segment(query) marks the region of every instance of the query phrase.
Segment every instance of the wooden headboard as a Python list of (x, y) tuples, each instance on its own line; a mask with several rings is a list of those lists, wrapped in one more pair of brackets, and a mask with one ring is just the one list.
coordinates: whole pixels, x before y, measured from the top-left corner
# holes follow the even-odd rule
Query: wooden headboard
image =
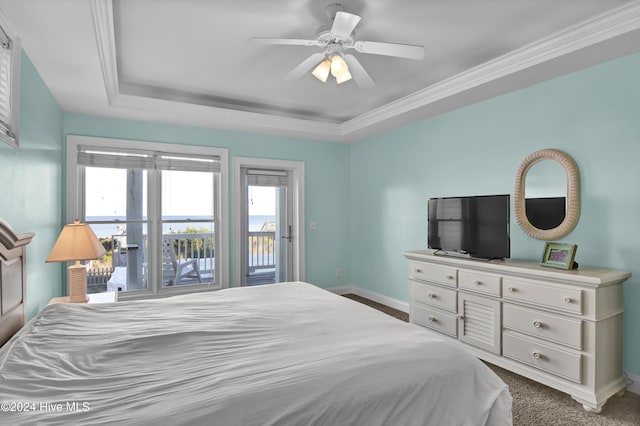
[(26, 314), (26, 245), (30, 243), (35, 233), (16, 234), (6, 221), (0, 218), (0, 347), (24, 326)]

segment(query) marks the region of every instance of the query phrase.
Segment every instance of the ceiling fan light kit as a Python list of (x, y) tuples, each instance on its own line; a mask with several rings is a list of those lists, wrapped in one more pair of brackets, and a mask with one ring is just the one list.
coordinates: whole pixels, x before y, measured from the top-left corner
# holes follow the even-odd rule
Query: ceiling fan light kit
[(362, 18), (352, 13), (345, 12), (343, 6), (338, 3), (331, 3), (326, 9), (328, 15), (332, 22), (331, 29), (322, 31), (312, 40), (299, 39), (251, 38), (250, 41), (263, 44), (320, 47), (324, 51), (314, 53), (292, 70), (285, 78), (289, 80), (295, 80), (310, 72), (319, 80), (323, 82), (327, 81), (329, 72), (335, 77), (338, 84), (348, 81), (352, 79), (361, 88), (369, 88), (376, 84), (355, 56), (350, 54), (344, 54), (344, 50), (353, 49), (360, 53), (420, 60), (424, 57), (424, 46), (368, 41), (356, 41), (354, 30)]
[(337, 76), (336, 75), (336, 80), (337, 84), (340, 84), (344, 82), (348, 81), (352, 79), (352, 76), (347, 69), (341, 75)]
[(327, 81), (329, 74), (333, 75), (336, 79), (337, 85), (352, 79), (352, 76), (349, 71), (347, 63), (344, 60), (339, 54), (334, 54), (331, 59), (325, 58), (313, 69), (312, 73), (317, 79), (324, 83)]
[(347, 71), (347, 65), (339, 54), (335, 54), (331, 59), (331, 74), (335, 77), (337, 77), (341, 75), (346, 71)]
[(316, 66), (312, 73), (317, 79), (323, 82), (323, 83), (327, 81), (328, 76), (331, 70), (331, 62), (329, 59), (325, 58), (321, 63)]

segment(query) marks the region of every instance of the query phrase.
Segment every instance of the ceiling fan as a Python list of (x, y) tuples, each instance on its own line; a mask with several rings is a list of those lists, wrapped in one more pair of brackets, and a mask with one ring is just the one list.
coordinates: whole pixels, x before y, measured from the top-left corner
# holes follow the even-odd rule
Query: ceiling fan
[(312, 75), (325, 83), (330, 73), (335, 77), (338, 84), (352, 79), (361, 88), (368, 88), (375, 85), (374, 81), (354, 55), (343, 52), (352, 49), (360, 53), (396, 57), (417, 60), (424, 59), (424, 46), (368, 41), (356, 40), (354, 30), (362, 18), (357, 15), (346, 12), (341, 4), (335, 3), (326, 7), (327, 13), (332, 23), (330, 28), (321, 28), (314, 39), (291, 39), (254, 37), (249, 40), (256, 43), (275, 45), (291, 45), (315, 47), (319, 47), (323, 50), (312, 54), (286, 75), (285, 80), (295, 80), (300, 78), (313, 69)]

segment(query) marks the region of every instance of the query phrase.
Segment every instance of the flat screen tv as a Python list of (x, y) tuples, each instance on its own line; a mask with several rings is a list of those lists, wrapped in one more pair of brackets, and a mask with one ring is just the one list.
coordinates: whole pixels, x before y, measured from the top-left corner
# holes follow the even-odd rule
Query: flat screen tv
[(510, 257), (510, 195), (497, 195), (433, 198), (428, 199), (428, 248), (440, 251), (445, 254), (463, 255), (469, 257), (483, 259), (501, 259)]

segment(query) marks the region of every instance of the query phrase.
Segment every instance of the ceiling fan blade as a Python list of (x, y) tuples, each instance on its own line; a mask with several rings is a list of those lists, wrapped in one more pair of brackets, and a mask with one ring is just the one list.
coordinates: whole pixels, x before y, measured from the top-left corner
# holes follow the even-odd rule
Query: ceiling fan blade
[(297, 80), (310, 71), (322, 61), (324, 57), (324, 53), (317, 52), (311, 55), (302, 62), (291, 71), (285, 76), (285, 80)]
[(356, 41), (353, 47), (359, 52), (363, 53), (398, 57), (417, 60), (422, 60), (424, 57), (424, 46), (400, 44), (366, 41)]
[(332, 34), (340, 38), (345, 38), (351, 35), (351, 34), (361, 19), (361, 17), (347, 12), (338, 11), (335, 16), (331, 30)]
[(350, 54), (345, 54), (344, 59), (348, 66), (351, 74), (354, 81), (359, 87), (364, 89), (373, 87), (376, 83), (374, 81), (359, 62), (356, 57)]
[(258, 37), (253, 37), (248, 40), (254, 43), (272, 45), (287, 45), (310, 46), (317, 46), (318, 44), (317, 40), (297, 39), (268, 38)]

